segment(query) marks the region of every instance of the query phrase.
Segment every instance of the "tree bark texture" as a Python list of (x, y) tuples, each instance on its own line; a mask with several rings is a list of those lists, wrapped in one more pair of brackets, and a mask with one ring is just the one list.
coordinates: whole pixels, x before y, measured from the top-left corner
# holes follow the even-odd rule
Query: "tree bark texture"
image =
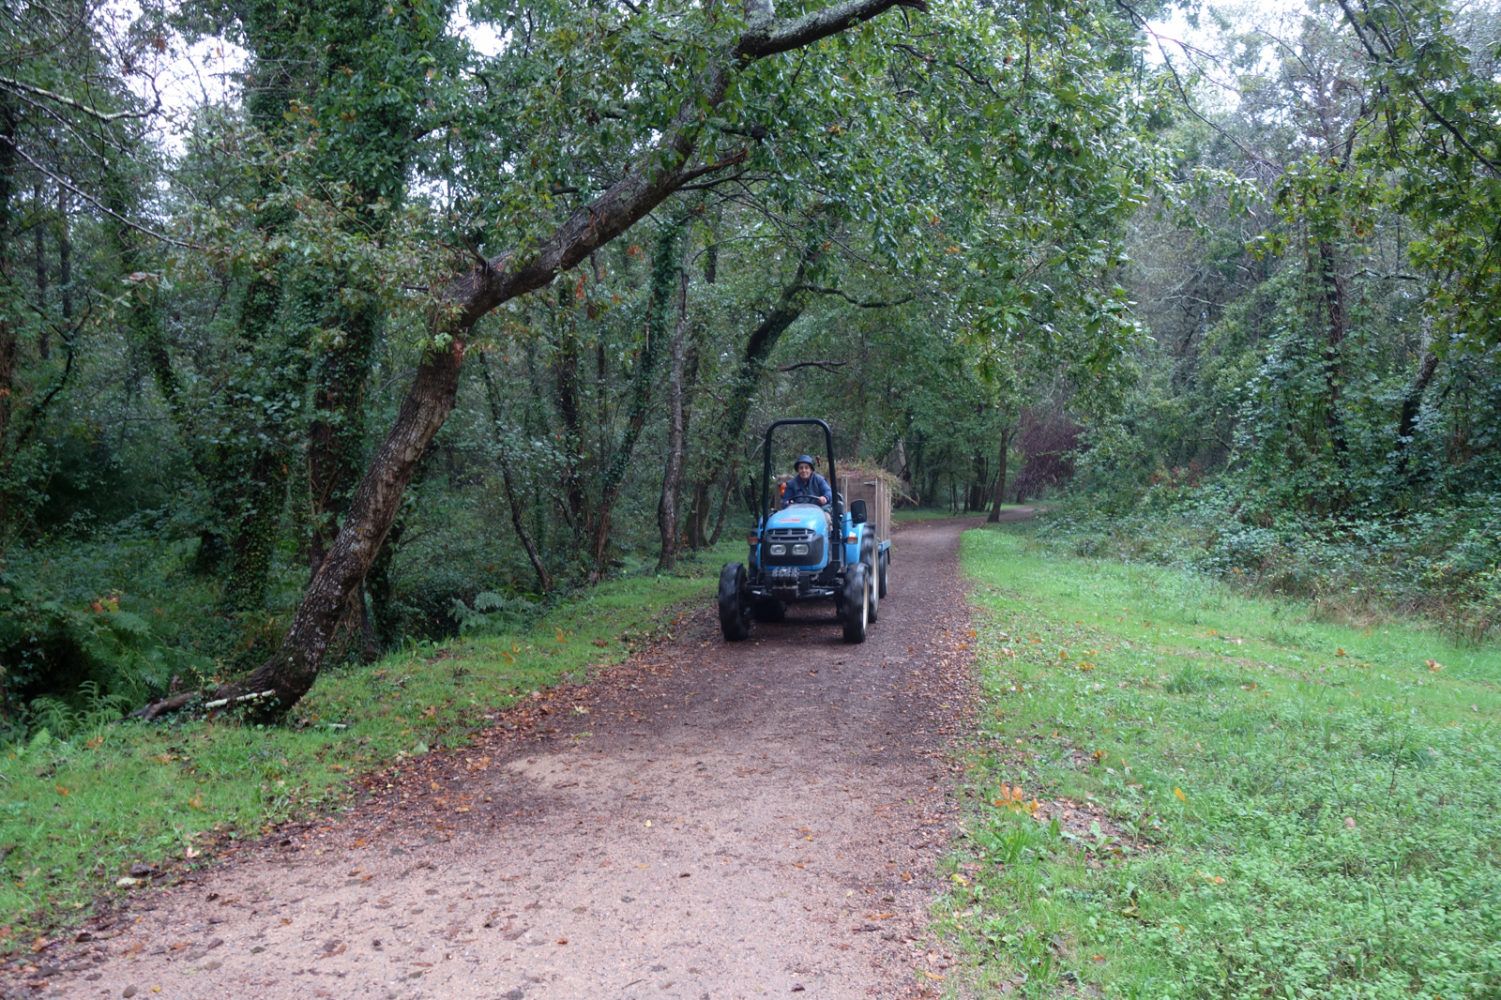
[(419, 366), (393, 426), (368, 467), (342, 526), (310, 583), (277, 652), (235, 689), (258, 698), (248, 703), (250, 716), (279, 718), (312, 687), (337, 626), (371, 566), (399, 510), (403, 494), (423, 454), (454, 405), (466, 338), (478, 320), (505, 302), (541, 288), (634, 225), (687, 182), (745, 160), (745, 151), (699, 166), (691, 164), (707, 112), (723, 102), (731, 76), (744, 64), (767, 56), (796, 49), (870, 19), (895, 6), (922, 7), (921, 0), (848, 0), (786, 21), (760, 16), (730, 50), (700, 73), (696, 91), (685, 100), (656, 147), (627, 166), (611, 186), (567, 217), (550, 237), (525, 253), (506, 253), (486, 261), (453, 280), (440, 296), (431, 327), (434, 345)]
[(1004, 503), (1004, 494), (1007, 476), (1008, 464), (1008, 456), (1013, 430), (1009, 424), (1002, 429), (998, 455), (998, 468), (993, 495), (993, 501), (986, 523), (999, 523), (1001, 509)]

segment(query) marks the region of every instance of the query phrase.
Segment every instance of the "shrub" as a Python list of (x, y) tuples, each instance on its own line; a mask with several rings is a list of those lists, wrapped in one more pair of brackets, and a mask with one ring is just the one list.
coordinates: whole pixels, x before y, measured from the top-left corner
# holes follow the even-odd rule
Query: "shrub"
[(80, 607), (42, 596), (11, 575), (0, 574), (0, 725), (24, 732), (43, 726), (64, 737), (74, 728), (69, 721), (79, 714), (118, 707), (167, 691), (175, 672), (184, 666), (182, 658), (167, 650), (141, 615), (122, 608), (118, 592), (91, 600)]

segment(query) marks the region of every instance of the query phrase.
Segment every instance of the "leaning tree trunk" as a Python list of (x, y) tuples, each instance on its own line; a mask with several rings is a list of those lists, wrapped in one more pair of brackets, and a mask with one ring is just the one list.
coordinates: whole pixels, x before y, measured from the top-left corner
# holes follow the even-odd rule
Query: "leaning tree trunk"
[[(279, 719), (312, 687), (336, 627), (372, 565), (400, 509), (404, 492), (423, 454), (454, 405), (465, 342), (477, 321), (502, 304), (542, 287), (627, 230), (687, 182), (745, 161), (745, 148), (699, 167), (690, 164), (709, 112), (724, 101), (732, 74), (758, 59), (800, 48), (870, 19), (895, 6), (923, 7), (922, 0), (847, 0), (793, 19), (775, 19), (768, 0), (746, 0), (747, 29), (736, 44), (705, 68), (656, 147), (626, 166), (616, 182), (569, 216), (552, 236), (524, 255), (509, 253), (487, 260), (453, 281), (444, 291), (434, 311), (432, 349), (424, 356), (393, 426), (368, 468), (334, 541), (310, 583), (278, 651), (244, 681), (216, 693), (243, 704), (251, 717)], [(140, 709), (136, 714), (148, 718), (187, 702), (176, 698)]]
[(356, 492), (346, 521), (310, 582), (290, 628), (276, 653), (237, 687), (240, 695), (263, 698), (266, 704), (252, 714), (278, 715), (301, 698), (312, 686), (337, 629), (381, 547), (401, 505), (402, 498), (422, 456), (454, 405), (464, 348), (455, 340), (447, 350), (432, 352), (420, 366), (393, 428), (383, 443)]

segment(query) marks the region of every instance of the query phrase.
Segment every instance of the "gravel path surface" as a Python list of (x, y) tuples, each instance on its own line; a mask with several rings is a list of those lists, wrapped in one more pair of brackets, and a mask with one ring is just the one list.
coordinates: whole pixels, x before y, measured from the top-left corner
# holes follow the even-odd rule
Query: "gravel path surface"
[(949, 740), (961, 727), (968, 696), (970, 626), (956, 565), (959, 533), (977, 521), (909, 522), (895, 536), (890, 592), (864, 645), (844, 645), (830, 607), (795, 606), (783, 624), (757, 625), (745, 643), (721, 642), (709, 591), (666, 640), (590, 683), (529, 700), (469, 747), (429, 759), (417, 768), (370, 776), (360, 805), (323, 823), (293, 828), (165, 888), (152, 889), (34, 961), (23, 977), (14, 966), (0, 974), (0, 996), (164, 1000), (347, 998), (518, 1000), (664, 998), (915, 998), (949, 987), (947, 959), (925, 932), (929, 906), (942, 890), (935, 871), (955, 814)]

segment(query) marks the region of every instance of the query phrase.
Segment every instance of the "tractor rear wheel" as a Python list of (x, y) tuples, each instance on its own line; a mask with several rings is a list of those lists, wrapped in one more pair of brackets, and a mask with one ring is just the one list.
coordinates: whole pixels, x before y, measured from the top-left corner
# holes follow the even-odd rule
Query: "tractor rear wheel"
[(871, 583), (863, 563), (856, 563), (847, 569), (843, 586), (841, 608), (841, 615), (843, 627), (843, 638), (846, 643), (862, 643), (865, 639), (869, 618)]
[(738, 641), (747, 638), (750, 628), (750, 604), (747, 598), (747, 575), (744, 566), (739, 563), (728, 563), (722, 568), (718, 593), (718, 612), (723, 635), (726, 641)]
[(877, 578), (877, 567), (879, 558), (872, 540), (868, 539), (862, 544), (861, 557), (861, 562), (866, 568), (867, 581), (871, 584), (869, 599), (870, 604), (868, 617), (870, 622), (878, 622), (879, 599), (880, 595), (879, 588), (873, 585)]
[(879, 597), (883, 598), (887, 596), (888, 588), (888, 570), (890, 558), (889, 550), (881, 552), (879, 559), (878, 584), (877, 589)]

